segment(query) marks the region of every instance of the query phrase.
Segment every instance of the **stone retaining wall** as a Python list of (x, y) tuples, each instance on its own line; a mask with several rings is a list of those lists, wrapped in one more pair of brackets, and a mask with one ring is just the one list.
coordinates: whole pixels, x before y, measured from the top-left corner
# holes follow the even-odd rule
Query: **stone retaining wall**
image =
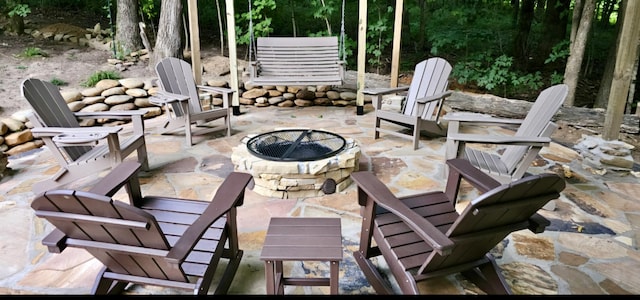
[[(74, 112), (94, 112), (114, 110), (131, 110), (144, 109), (148, 111), (144, 118), (151, 118), (164, 114), (163, 108), (154, 105), (149, 102), (149, 97), (155, 93), (158, 87), (153, 85), (153, 78), (128, 78), (119, 80), (107, 79), (101, 80), (96, 86), (80, 90), (68, 89), (62, 89), (61, 93), (70, 108)], [(250, 105), (260, 107), (265, 107), (273, 105), (281, 107), (323, 105), (347, 106), (355, 104), (356, 94), (352, 91), (341, 91), (333, 90), (328, 86), (271, 86), (255, 87), (247, 85), (239, 89), (240, 105)], [(0, 118), (0, 151), (6, 155), (13, 155), (43, 146), (43, 142), (39, 139), (35, 139), (30, 131), (32, 127), (27, 118), (28, 111), (19, 111), (8, 117)], [(81, 120), (79, 125), (84, 126), (120, 125), (125, 121), (103, 120)], [(205, 108), (210, 105), (217, 106), (222, 105), (222, 100), (219, 95), (201, 94), (201, 100)], [(221, 87), (228, 87), (228, 82), (221, 80), (208, 80), (205, 85)], [(18, 101), (26, 101), (24, 98)]]

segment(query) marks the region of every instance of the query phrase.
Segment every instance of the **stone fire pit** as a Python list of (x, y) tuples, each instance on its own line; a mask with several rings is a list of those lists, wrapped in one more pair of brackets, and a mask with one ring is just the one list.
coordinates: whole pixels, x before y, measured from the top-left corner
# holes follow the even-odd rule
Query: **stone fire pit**
[(275, 161), (258, 157), (248, 149), (247, 144), (255, 135), (244, 137), (240, 145), (233, 148), (231, 158), (236, 171), (246, 172), (251, 174), (254, 178), (255, 185), (253, 190), (260, 195), (285, 199), (315, 197), (342, 191), (351, 184), (350, 174), (359, 169), (360, 148), (351, 138), (345, 138), (345, 146), (338, 152), (328, 157), (316, 160), (294, 161)]

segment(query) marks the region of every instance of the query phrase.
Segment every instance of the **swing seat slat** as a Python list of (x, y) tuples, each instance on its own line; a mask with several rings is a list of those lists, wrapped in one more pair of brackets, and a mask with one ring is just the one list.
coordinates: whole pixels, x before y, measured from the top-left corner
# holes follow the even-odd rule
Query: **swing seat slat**
[(256, 61), (250, 63), (249, 68), (250, 78), (249, 82), (254, 85), (282, 85), (287, 86), (310, 85), (342, 85), (344, 78), (345, 62), (339, 59), (338, 37), (261, 37), (257, 39)]

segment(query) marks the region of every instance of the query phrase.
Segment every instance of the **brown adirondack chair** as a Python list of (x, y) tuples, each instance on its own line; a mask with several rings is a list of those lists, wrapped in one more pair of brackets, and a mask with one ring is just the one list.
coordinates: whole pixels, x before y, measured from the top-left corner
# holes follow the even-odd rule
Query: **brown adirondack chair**
[[(424, 130), (434, 136), (443, 136), (447, 133), (440, 121), (440, 116), (445, 98), (451, 95), (451, 91), (447, 91), (448, 83), (448, 78), (452, 69), (451, 65), (443, 58), (434, 57), (423, 61), (416, 65), (410, 87), (364, 89), (362, 94), (371, 95), (376, 117), (374, 138), (378, 140), (381, 132), (399, 137), (413, 139), (413, 149), (418, 149), (421, 131)], [(384, 95), (399, 94), (403, 92), (407, 93), (401, 111), (382, 110), (382, 99)], [(410, 135), (395, 129), (381, 128), (382, 121), (388, 122), (412, 129)]]
[[(234, 277), (243, 254), (238, 244), (236, 222), (236, 207), (243, 204), (245, 186), (253, 179), (249, 174), (233, 172), (224, 180), (210, 202), (157, 196), (142, 196), (137, 175), (141, 165), (133, 161), (126, 161), (113, 170), (89, 191), (65, 190), (52, 190), (36, 196), (31, 205), (37, 216), (45, 219), (57, 228), (43, 239), (43, 244), (53, 253), (59, 253), (67, 247), (83, 248), (104, 264), (92, 288), (93, 294), (121, 293), (128, 283), (192, 290), (194, 294), (207, 294), (214, 278), (220, 278), (215, 293), (226, 293)], [(127, 188), (129, 203), (110, 198), (123, 187)], [(225, 267), (222, 277), (215, 270)], [(220, 264), (222, 258), (228, 262)]]
[[(452, 113), (446, 115), (442, 118), (448, 121), (448, 131), (447, 135), (445, 159), (464, 158), (470, 161), (472, 165), (484, 171), (502, 183), (507, 183), (522, 178), (542, 148), (549, 145), (551, 141), (551, 136), (558, 126), (551, 119), (561, 107), (568, 93), (568, 87), (564, 83), (544, 89), (539, 95), (524, 119), (509, 119), (492, 117), (485, 115)], [(459, 133), (465, 126), (483, 126), (495, 126), (514, 127), (517, 131), (511, 136), (485, 135)], [(473, 144), (487, 144), (496, 145), (503, 148), (503, 153), (478, 150), (468, 146)]]
[[(555, 174), (532, 175), (508, 184), (501, 184), (463, 159), (447, 160), (450, 170), (445, 191), (435, 191), (398, 198), (370, 171), (353, 172), (351, 176), (358, 187), (358, 199), (363, 217), (359, 250), (353, 253), (356, 261), (375, 290), (379, 294), (392, 294), (394, 290), (377, 269), (371, 258), (382, 255), (403, 294), (418, 294), (420, 290), (418, 283), (431, 278), (460, 273), (488, 294), (510, 294), (511, 291), (490, 251), (510, 233), (527, 228), (535, 233), (542, 232), (550, 222), (536, 212), (547, 202), (558, 197), (565, 186), (564, 179)], [(455, 203), (460, 183), (463, 179), (479, 190), (480, 196), (470, 202), (460, 215), (455, 208)], [(372, 236), (375, 242), (372, 246)]]
[[(28, 117), (33, 126), (31, 130), (34, 137), (41, 138), (62, 168), (50, 179), (34, 184), (33, 191), (37, 193), (64, 185), (92, 174), (113, 168), (135, 151), (144, 170), (148, 170), (148, 161), (144, 131), (143, 115), (147, 112), (143, 110), (92, 112), (72, 112), (57, 87), (49, 82), (33, 78), (28, 78), (21, 83), (21, 94), (30, 104), (34, 111)], [(81, 127), (77, 119), (118, 119), (131, 120), (132, 126), (132, 132), (125, 131), (122, 126), (100, 127)]]
[[(166, 57), (156, 64), (155, 68), (159, 81), (160, 88), (158, 92), (149, 98), (150, 102), (156, 105), (163, 106), (167, 109), (167, 121), (157, 130), (161, 134), (169, 134), (184, 129), (187, 145), (193, 145), (193, 135), (201, 135), (216, 131), (224, 130), (227, 136), (231, 136), (231, 124), (230, 120), (231, 112), (231, 96), (235, 90), (225, 88), (197, 85), (194, 79), (191, 66), (188, 62), (174, 57)], [(222, 106), (203, 107), (199, 92), (207, 92), (213, 95), (222, 95), (223, 101)], [(221, 119), (221, 124), (212, 125), (208, 123)], [(194, 123), (197, 127), (192, 130)]]

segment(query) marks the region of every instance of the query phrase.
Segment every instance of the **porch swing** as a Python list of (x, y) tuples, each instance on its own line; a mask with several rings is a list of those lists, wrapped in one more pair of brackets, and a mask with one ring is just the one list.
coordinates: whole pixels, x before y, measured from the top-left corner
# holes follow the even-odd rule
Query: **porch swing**
[[(344, 22), (345, 0), (342, 1), (342, 8), (340, 42), (336, 36), (318, 37), (257, 37), (255, 60), (252, 62), (253, 40), (254, 42), (251, 4), (251, 0), (249, 0), (249, 28), (250, 36), (248, 72), (250, 76), (249, 83), (256, 86), (295, 86), (318, 85), (332, 85), (339, 86), (343, 85), (345, 69)], [(339, 57), (342, 52), (342, 59)]]

